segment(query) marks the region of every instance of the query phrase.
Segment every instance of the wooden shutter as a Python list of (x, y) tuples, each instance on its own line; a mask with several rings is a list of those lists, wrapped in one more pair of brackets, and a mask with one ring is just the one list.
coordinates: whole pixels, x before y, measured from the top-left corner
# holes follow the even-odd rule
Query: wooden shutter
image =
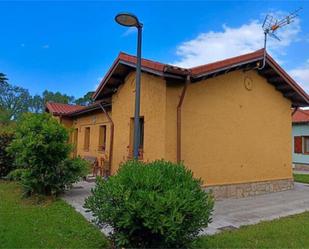
[(302, 137), (300, 136), (295, 136), (294, 139), (294, 153), (301, 153), (303, 152), (302, 149), (303, 148), (302, 143)]

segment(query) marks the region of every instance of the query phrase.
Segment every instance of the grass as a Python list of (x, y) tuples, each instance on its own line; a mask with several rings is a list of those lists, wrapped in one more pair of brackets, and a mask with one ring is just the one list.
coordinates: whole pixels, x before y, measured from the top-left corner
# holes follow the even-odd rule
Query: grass
[[(15, 183), (10, 182), (0, 181), (0, 248), (104, 248), (108, 247), (107, 239), (101, 234), (99, 230), (89, 223), (78, 213), (71, 207), (61, 200), (52, 201), (47, 199), (38, 204), (36, 199), (20, 199), (21, 194), (19, 186)], [(263, 222), (256, 225), (245, 226), (233, 231), (226, 231), (216, 235), (210, 236), (203, 236), (194, 242), (194, 248), (304, 248), (309, 246), (309, 211), (301, 214), (287, 217), (271, 221)], [(309, 184), (309, 176), (296, 174), (294, 176), (296, 181), (305, 181)]]
[(196, 241), (194, 247), (197, 248), (308, 248), (309, 242), (309, 211), (301, 214), (287, 217), (271, 221), (263, 222), (256, 225), (244, 226), (237, 230), (223, 232), (219, 234), (211, 236), (205, 236)]
[(15, 183), (10, 182), (0, 181), (0, 248), (103, 248), (108, 246), (107, 239), (102, 235), (100, 231), (88, 222), (78, 213), (71, 207), (62, 200), (45, 200), (39, 204), (33, 199), (21, 199), (21, 194), (19, 186)]
[(305, 183), (309, 184), (309, 174), (293, 174), (294, 178), (295, 181), (298, 182)]

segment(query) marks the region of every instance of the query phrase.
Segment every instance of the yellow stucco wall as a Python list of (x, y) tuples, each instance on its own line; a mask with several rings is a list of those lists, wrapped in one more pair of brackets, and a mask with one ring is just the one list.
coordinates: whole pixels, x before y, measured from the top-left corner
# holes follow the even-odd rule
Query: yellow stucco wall
[[(263, 78), (253, 71), (246, 72), (238, 71), (189, 85), (183, 104), (182, 121), (182, 158), (185, 164), (194, 172), (195, 176), (201, 177), (206, 185), (216, 185), (292, 178), (291, 161), (291, 102), (286, 98)], [(250, 77), (253, 82), (252, 90), (247, 90), (244, 85), (244, 76)]]
[[(144, 152), (143, 157), (145, 161), (150, 160), (160, 159), (165, 157), (165, 114), (166, 86), (165, 81), (161, 78), (147, 74), (142, 74), (141, 85), (141, 106), (140, 115), (144, 117)], [(114, 148), (114, 153), (112, 165), (112, 173), (115, 173), (120, 163), (126, 160), (128, 155), (128, 147), (130, 143), (130, 119), (134, 117), (135, 91), (135, 73), (131, 73), (127, 77), (124, 84), (118, 89), (117, 93), (112, 96), (112, 117), (115, 125)]]
[[(243, 72), (238, 71), (195, 83), (189, 85), (184, 100), (182, 110), (182, 159), (187, 167), (193, 171), (195, 176), (200, 177), (207, 186), (284, 179), (292, 178), (291, 160), (291, 102), (286, 98), (263, 78), (254, 71)], [(177, 108), (183, 85), (167, 84), (163, 78), (143, 73), (141, 84), (141, 114), (144, 118), (144, 162), (162, 158), (176, 162), (176, 144), (177, 132), (176, 128)], [(114, 122), (114, 146), (112, 166), (112, 175), (116, 172), (121, 162), (127, 160), (129, 152), (130, 136), (130, 121), (134, 116), (135, 90), (135, 73), (131, 72), (126, 78), (125, 82), (112, 97), (112, 110), (110, 114)], [(94, 156), (101, 157), (102, 153), (98, 152), (99, 125), (107, 124), (106, 147), (109, 155), (110, 135), (110, 125), (106, 117), (102, 112), (97, 112), (81, 116), (73, 120), (64, 121), (66, 126), (71, 125), (79, 129), (77, 154), (81, 156)], [(90, 151), (84, 151), (84, 139), (85, 129), (91, 126)], [(252, 90), (247, 90), (244, 85), (244, 77), (251, 77), (253, 84)]]
[(67, 128), (71, 128), (73, 124), (73, 120), (69, 118), (61, 117), (62, 118), (58, 117), (57, 116), (58, 121), (62, 124)]
[[(73, 124), (72, 129), (77, 128), (78, 130), (77, 156), (78, 155), (82, 157), (87, 156), (94, 156), (99, 159), (103, 156), (103, 152), (99, 150), (99, 129), (100, 125), (106, 125), (106, 149), (105, 153), (109, 156), (110, 146), (110, 124), (108, 120), (102, 111), (97, 111), (86, 115), (80, 116), (72, 121)], [(88, 151), (84, 149), (85, 131), (85, 127), (90, 127), (90, 143)]]

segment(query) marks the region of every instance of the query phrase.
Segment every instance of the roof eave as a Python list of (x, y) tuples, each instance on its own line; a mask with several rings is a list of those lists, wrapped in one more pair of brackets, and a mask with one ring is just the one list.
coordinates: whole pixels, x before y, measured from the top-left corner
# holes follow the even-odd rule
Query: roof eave
[[(102, 91), (119, 65), (122, 65), (127, 66), (133, 69), (135, 69), (137, 64), (119, 59), (113, 66), (111, 69), (101, 82), (99, 87), (93, 96), (94, 101), (96, 101)], [(160, 77), (177, 79), (180, 80), (184, 80), (184, 75), (182, 72), (181, 74), (173, 73), (166, 71), (153, 70), (153, 69), (143, 66), (141, 68), (142, 72), (146, 72), (153, 75)]]

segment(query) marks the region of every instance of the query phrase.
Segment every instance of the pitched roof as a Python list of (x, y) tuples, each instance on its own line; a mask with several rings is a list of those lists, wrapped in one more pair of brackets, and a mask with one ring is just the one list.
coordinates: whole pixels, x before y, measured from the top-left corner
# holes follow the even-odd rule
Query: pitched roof
[[(177, 80), (183, 82), (187, 76), (190, 76), (192, 82), (194, 82), (216, 76), (233, 70), (244, 69), (256, 69), (258, 73), (267, 79), (269, 83), (274, 85), (278, 91), (281, 91), (285, 97), (291, 99), (293, 107), (300, 106), (309, 106), (309, 97), (305, 91), (287, 74), (271, 56), (266, 53), (266, 65), (263, 70), (257, 70), (263, 59), (264, 53), (264, 49), (261, 49), (254, 52), (215, 62), (191, 68), (183, 68), (146, 59), (142, 59), (142, 71), (156, 75), (164, 78)], [(120, 84), (124, 83), (124, 79), (128, 73), (136, 68), (137, 57), (121, 52), (118, 56), (101, 82), (93, 96), (94, 100), (103, 99), (109, 97), (113, 94)]]
[(193, 67), (189, 69), (192, 73), (193, 77), (197, 77), (202, 74), (208, 73), (216, 70), (228, 67), (245, 62), (259, 60), (263, 57), (264, 51), (264, 49), (261, 49), (254, 52), (234, 57), (222, 60), (207, 64), (195, 67)]
[(304, 110), (298, 109), (300, 110), (297, 110), (294, 114), (292, 118), (292, 122), (295, 123), (306, 123), (308, 122), (309, 124), (309, 110)]
[(61, 115), (70, 113), (84, 108), (86, 107), (78, 105), (74, 105), (59, 103), (51, 102), (47, 102), (46, 105), (46, 109), (51, 113), (54, 115)]

